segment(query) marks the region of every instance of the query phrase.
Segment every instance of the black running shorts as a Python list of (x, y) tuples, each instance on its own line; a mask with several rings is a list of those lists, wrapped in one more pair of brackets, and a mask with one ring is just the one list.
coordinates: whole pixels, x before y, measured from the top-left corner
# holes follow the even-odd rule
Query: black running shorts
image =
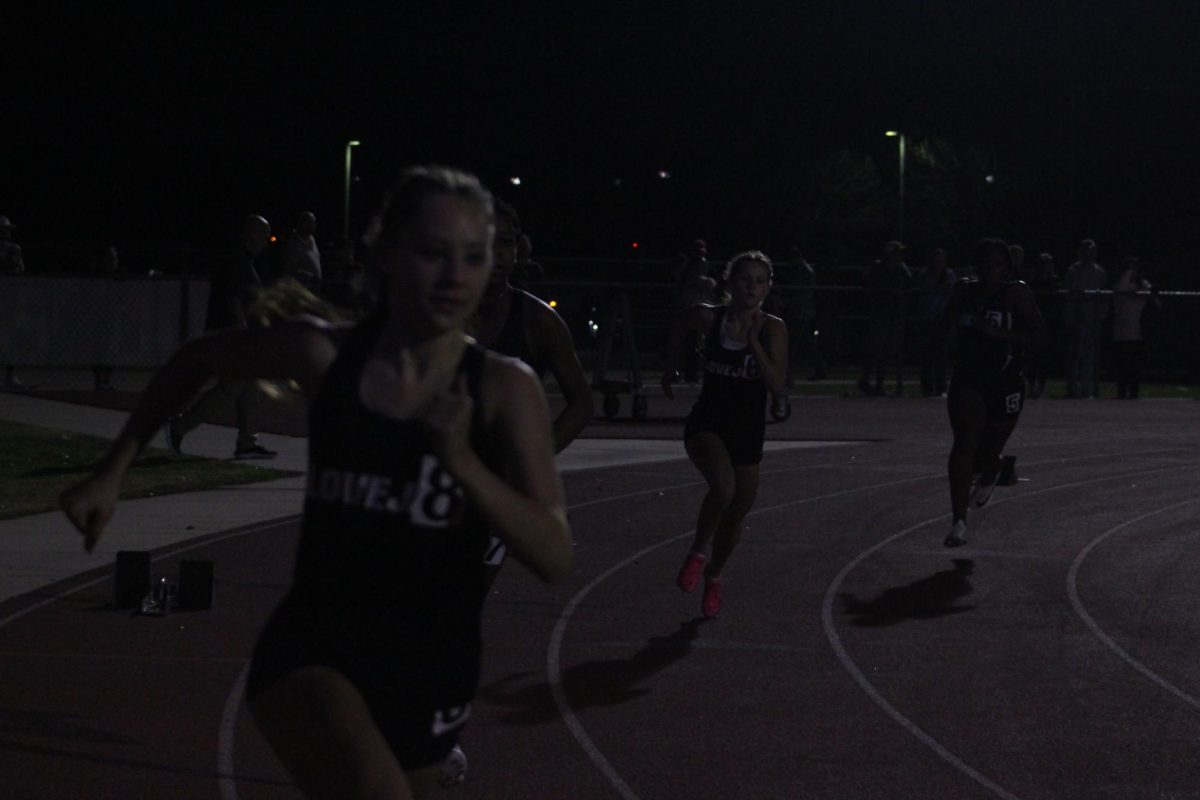
[(1026, 392), (1025, 378), (1020, 373), (1012, 374), (1005, 373), (988, 379), (964, 379), (955, 374), (952, 378), (948, 394), (950, 403), (959, 391), (969, 389), (979, 394), (984, 400), (988, 419), (1018, 418), (1023, 408)]
[(438, 700), (436, 691), (426, 686), (414, 685), (399, 676), (390, 661), (377, 655), (365, 655), (334, 635), (329, 635), (329, 627), (315, 620), (286, 600), (269, 620), (256, 644), (251, 663), (245, 696), (251, 703), (267, 689), (297, 669), (308, 666), (328, 667), (342, 673), (362, 694), (376, 724), (403, 768), (413, 770), (441, 763), (448, 756), (469, 716), (471, 707), (469, 702), (450, 703)]
[(721, 439), (729, 454), (732, 466), (749, 466), (761, 463), (765, 433), (765, 416), (761, 409), (755, 414), (732, 415), (723, 417), (711, 412), (701, 404), (697, 404), (686, 419), (684, 434), (685, 440), (700, 433), (713, 433)]

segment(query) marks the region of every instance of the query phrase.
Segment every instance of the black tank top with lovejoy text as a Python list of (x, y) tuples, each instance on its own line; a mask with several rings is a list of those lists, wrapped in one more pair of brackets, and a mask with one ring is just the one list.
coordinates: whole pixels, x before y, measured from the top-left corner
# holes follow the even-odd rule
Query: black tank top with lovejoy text
[(495, 340), (488, 349), (504, 355), (516, 358), (529, 365), (540, 378), (544, 377), (545, 365), (535, 361), (527, 339), (525, 324), (528, 309), (531, 304), (540, 302), (537, 298), (520, 289), (512, 288), (510, 292), (510, 308), (505, 324)]
[[(304, 511), (291, 600), (327, 625), (335, 626), (337, 637), (358, 652), (385, 658), (401, 674), (429, 679), (449, 693), (470, 697), (477, 683), (481, 649), (479, 620), (484, 594), (483, 556), (488, 536), (481, 517), (465, 502), (461, 488), (432, 454), (428, 434), (417, 421), (392, 419), (366, 408), (360, 400), (359, 379), (383, 325), (381, 316), (361, 323), (349, 336), (329, 370), (310, 411), (309, 470)], [(485, 352), (469, 344), (460, 363), (477, 410), (472, 426), (472, 445), (485, 463), (495, 464), (494, 452), (480, 436), (478, 390)]]
[(976, 280), (964, 279), (965, 293), (956, 323), (954, 374), (961, 382), (965, 379), (975, 382), (986, 382), (1007, 375), (1022, 375), (1022, 352), (1009, 341), (987, 336), (975, 327), (981, 319), (990, 327), (1011, 331), (1014, 327), (1014, 316), (1009, 298), (1010, 291), (1019, 281), (1005, 282), (992, 293), (985, 293), (983, 285)]
[(724, 329), (729, 307), (724, 306), (717, 309), (713, 322), (706, 334), (704, 349), (705, 362), (702, 389), (696, 405), (722, 415), (749, 415), (753, 418), (762, 418), (767, 398), (767, 387), (762, 378), (757, 358), (749, 344), (730, 341)]

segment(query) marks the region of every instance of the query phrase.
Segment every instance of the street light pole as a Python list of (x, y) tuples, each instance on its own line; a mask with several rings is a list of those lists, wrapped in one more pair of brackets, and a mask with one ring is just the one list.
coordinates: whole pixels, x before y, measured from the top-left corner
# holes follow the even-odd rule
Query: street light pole
[(360, 145), (359, 140), (351, 140), (346, 143), (345, 150), (344, 193), (343, 222), (343, 239), (349, 240), (350, 218), (351, 167), (352, 152), (352, 148)]
[(903, 132), (888, 130), (884, 134), (889, 137), (898, 137), (899, 181), (898, 187), (899, 207), (899, 236), (902, 241), (904, 237), (905, 179), (906, 145), (906, 138)]

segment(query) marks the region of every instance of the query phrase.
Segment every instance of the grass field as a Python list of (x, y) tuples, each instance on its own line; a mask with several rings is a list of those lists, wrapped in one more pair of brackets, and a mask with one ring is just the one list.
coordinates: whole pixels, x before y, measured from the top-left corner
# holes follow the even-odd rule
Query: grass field
[[(0, 421), (0, 520), (58, 509), (58, 495), (65, 488), (85, 478), (110, 446), (107, 440), (85, 435)], [(194, 457), (177, 457), (164, 450), (148, 448), (130, 470), (123, 484), (121, 498), (141, 498), (270, 480), (291, 476), (298, 473), (246, 464)]]

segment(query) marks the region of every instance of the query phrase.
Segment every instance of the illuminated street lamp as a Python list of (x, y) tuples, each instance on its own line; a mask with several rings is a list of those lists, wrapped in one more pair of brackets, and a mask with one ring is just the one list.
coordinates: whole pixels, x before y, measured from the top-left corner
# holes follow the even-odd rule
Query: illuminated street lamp
[(898, 137), (899, 175), (898, 193), (899, 199), (899, 237), (903, 241), (904, 233), (904, 211), (905, 181), (904, 177), (906, 156), (906, 140), (905, 135), (901, 132), (893, 130), (889, 130), (884, 133), (888, 137)]
[(343, 238), (349, 240), (350, 216), (351, 165), (352, 152), (352, 148), (360, 145), (359, 140), (351, 140), (346, 143), (345, 152), (344, 193), (344, 211)]

